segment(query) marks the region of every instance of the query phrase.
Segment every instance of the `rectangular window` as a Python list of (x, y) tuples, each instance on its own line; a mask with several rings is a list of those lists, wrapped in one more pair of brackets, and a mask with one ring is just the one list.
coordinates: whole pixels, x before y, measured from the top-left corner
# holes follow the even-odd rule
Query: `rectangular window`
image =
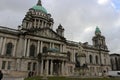
[(7, 69), (10, 70), (11, 68), (11, 61), (8, 61), (8, 64)]
[(36, 65), (38, 64), (34, 63), (33, 64), (33, 71), (37, 70), (36, 69)]
[(6, 65), (6, 61), (2, 61), (2, 69), (5, 69)]
[(28, 70), (31, 70), (31, 62), (28, 62)]

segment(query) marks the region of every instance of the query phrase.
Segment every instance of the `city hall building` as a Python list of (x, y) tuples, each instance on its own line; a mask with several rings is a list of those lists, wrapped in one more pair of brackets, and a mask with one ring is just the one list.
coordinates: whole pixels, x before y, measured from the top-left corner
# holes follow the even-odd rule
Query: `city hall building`
[(68, 40), (64, 37), (64, 31), (65, 31), (62, 25), (59, 25), (55, 32), (53, 29), (54, 20), (51, 16), (51, 14), (48, 14), (47, 10), (42, 6), (41, 1), (42, 0), (38, 0), (37, 4), (31, 8), (29, 10), (26, 14), (22, 22), (22, 25), (17, 28), (19, 29), (13, 29), (1, 26), (0, 27), (0, 68), (3, 72), (5, 76), (22, 76), (26, 77), (30, 71), (34, 73), (34, 75), (45, 76), (43, 75), (52, 76), (72, 76), (76, 75), (83, 76), (102, 76), (106, 74), (111, 69), (110, 64), (109, 51), (106, 44), (105, 39), (105, 38), (101, 33), (100, 29), (97, 27), (95, 31), (95, 34), (92, 39), (93, 43), (93, 45), (89, 45), (88, 42), (83, 43), (79, 42), (76, 42)]

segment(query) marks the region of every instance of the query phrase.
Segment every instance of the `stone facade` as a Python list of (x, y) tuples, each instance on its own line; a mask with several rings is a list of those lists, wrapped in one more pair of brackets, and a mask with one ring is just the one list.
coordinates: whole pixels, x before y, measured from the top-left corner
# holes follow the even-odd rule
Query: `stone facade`
[(120, 71), (120, 54), (113, 53), (115, 54), (110, 54), (111, 66), (113, 71)]
[(64, 36), (64, 29), (62, 25), (59, 25), (55, 32), (53, 29), (54, 20), (51, 16), (51, 14), (48, 14), (46, 9), (42, 6), (41, 1), (42, 0), (38, 0), (38, 4), (31, 8), (30, 8), (25, 17), (23, 20), (22, 25), (18, 27), (18, 30), (0, 26), (0, 68), (4, 73), (5, 75), (10, 76), (27, 76), (30, 71), (34, 72), (34, 75), (37, 75), (44, 76), (42, 75), (53, 76), (57, 75), (62, 76), (70, 76), (74, 75), (89, 76), (99, 76), (105, 74), (111, 69), (110, 66), (109, 50), (107, 48), (105, 40), (105, 37), (101, 35), (101, 32), (98, 27), (96, 28), (95, 35), (92, 40), (93, 40), (93, 45), (89, 45), (87, 42), (85, 43), (71, 41), (67, 40)]

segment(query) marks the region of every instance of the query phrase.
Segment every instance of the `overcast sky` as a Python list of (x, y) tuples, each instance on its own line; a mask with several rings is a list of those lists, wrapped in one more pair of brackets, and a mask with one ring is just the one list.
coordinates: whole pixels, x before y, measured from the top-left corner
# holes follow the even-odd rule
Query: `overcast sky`
[[(55, 22), (54, 27), (54, 31), (58, 25), (61, 24), (62, 24), (65, 29), (65, 35), (69, 41), (70, 40), (71, 40), (79, 42), (89, 42), (91, 45), (92, 43), (92, 37), (94, 36), (94, 32), (97, 25), (101, 29), (102, 35), (104, 35), (106, 38), (106, 42), (110, 51), (112, 51), (109, 53), (120, 53), (120, 13), (120, 0), (42, 0), (42, 3), (43, 5), (52, 16), (53, 17)], [(21, 25), (22, 20), (24, 17), (29, 8), (33, 7), (37, 2), (37, 0), (0, 0), (0, 25), (3, 26), (17, 29), (18, 24), (19, 25)]]

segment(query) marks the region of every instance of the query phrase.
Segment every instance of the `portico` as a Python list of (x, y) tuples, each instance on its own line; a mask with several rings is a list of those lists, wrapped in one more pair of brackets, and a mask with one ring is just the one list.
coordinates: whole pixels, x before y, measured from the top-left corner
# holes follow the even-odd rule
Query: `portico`
[[(62, 54), (62, 53), (49, 53), (45, 55), (44, 54), (43, 59), (41, 63), (41, 77), (44, 73), (44, 75), (51, 76), (55, 75), (64, 76), (65, 75), (65, 71), (67, 62), (67, 56), (63, 55)], [(54, 56), (51, 54), (56, 54), (57, 56), (54, 55)], [(64, 58), (61, 56), (66, 56)], [(59, 54), (59, 56), (57, 55)]]

